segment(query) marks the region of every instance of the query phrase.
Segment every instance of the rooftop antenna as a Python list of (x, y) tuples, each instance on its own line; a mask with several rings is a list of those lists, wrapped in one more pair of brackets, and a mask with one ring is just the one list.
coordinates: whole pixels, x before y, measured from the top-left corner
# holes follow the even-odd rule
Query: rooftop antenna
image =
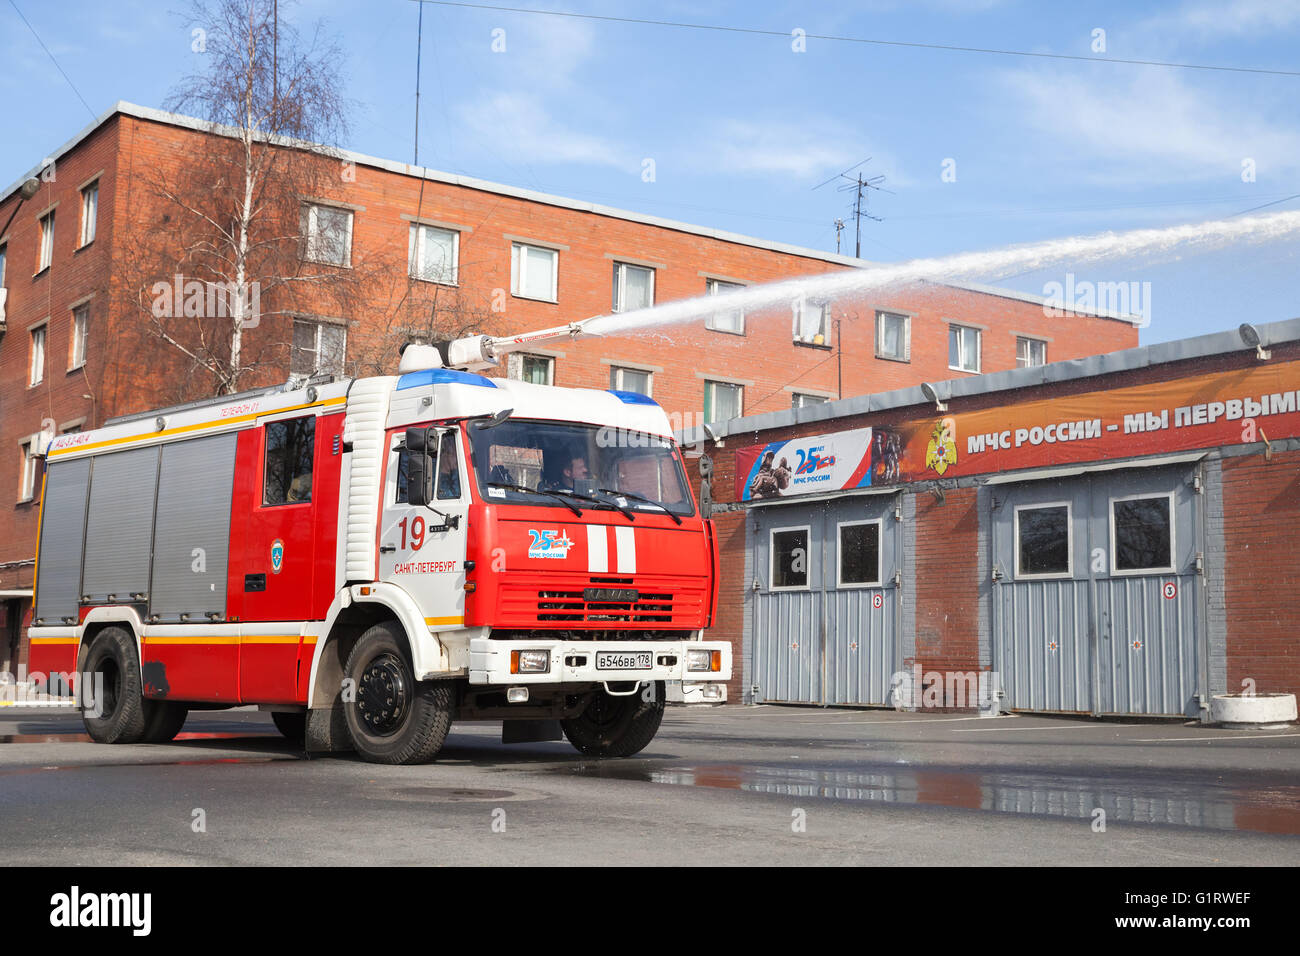
[[(861, 258), (861, 222), (863, 217), (876, 221), (883, 221), (881, 217), (871, 215), (865, 208), (864, 198), (870, 190), (886, 191), (880, 185), (886, 179), (883, 174), (864, 178), (860, 170), (854, 178), (848, 175), (871, 161), (869, 157), (813, 188), (814, 191), (839, 179), (846, 180), (836, 191), (843, 192), (852, 190), (856, 192), (852, 214), (855, 219), (855, 258)], [(837, 235), (837, 254), (839, 251), (840, 231), (843, 227), (843, 220), (836, 219)]]

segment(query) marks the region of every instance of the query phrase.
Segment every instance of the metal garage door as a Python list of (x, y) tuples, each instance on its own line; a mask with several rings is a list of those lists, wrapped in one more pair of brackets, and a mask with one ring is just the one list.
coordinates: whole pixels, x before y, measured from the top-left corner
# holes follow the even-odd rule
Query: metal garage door
[(753, 603), (753, 658), (755, 701), (843, 705), (888, 705), (891, 679), (898, 668), (900, 525), (898, 494), (841, 497), (811, 504), (786, 504), (755, 508), (750, 513), (756, 588)]
[(992, 496), (994, 662), (1010, 709), (1053, 712), (1197, 716), (1203, 621), (1199, 602), (1201, 542), (1193, 467), (1101, 472), (1067, 479), (996, 486)]

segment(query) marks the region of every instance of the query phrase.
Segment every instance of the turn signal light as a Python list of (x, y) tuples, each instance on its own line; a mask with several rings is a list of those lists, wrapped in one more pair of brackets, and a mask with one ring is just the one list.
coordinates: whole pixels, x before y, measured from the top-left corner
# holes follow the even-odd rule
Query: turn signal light
[(687, 671), (692, 672), (721, 672), (721, 650), (687, 649)]
[(544, 673), (549, 672), (550, 654), (548, 650), (542, 649), (533, 649), (529, 650), (515, 650), (511, 652), (511, 660), (510, 673), (514, 674), (525, 673)]

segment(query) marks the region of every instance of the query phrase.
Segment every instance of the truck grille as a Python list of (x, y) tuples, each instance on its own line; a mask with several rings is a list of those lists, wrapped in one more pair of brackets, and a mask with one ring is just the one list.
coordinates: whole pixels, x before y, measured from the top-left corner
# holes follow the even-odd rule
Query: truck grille
[(634, 601), (586, 600), (583, 590), (542, 590), (537, 592), (538, 620), (550, 622), (602, 622), (671, 623), (673, 607), (673, 595), (669, 593), (638, 592), (638, 598)]
[(495, 609), (494, 626), (500, 629), (537, 627), (611, 630), (624, 628), (681, 630), (701, 627), (707, 593), (704, 583), (696, 578), (669, 575), (609, 576), (565, 575), (561, 581), (558, 575), (541, 574), (517, 577), (502, 586)]

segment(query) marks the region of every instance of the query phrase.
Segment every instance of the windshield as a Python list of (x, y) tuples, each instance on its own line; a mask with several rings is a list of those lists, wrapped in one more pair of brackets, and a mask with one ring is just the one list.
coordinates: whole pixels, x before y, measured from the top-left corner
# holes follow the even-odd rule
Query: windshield
[[(618, 505), (630, 510), (667, 511), (677, 515), (691, 515), (694, 510), (690, 492), (672, 442), (666, 438), (606, 427), (510, 419), (502, 425), (490, 428), (467, 427), (473, 449), (474, 467), (482, 496), (488, 500), (505, 500), (563, 507), (563, 500), (548, 492), (569, 492), (580, 496), (574, 503), (581, 507), (604, 507), (612, 493), (628, 497)], [(599, 505), (589, 501), (588, 497), (599, 499)]]

